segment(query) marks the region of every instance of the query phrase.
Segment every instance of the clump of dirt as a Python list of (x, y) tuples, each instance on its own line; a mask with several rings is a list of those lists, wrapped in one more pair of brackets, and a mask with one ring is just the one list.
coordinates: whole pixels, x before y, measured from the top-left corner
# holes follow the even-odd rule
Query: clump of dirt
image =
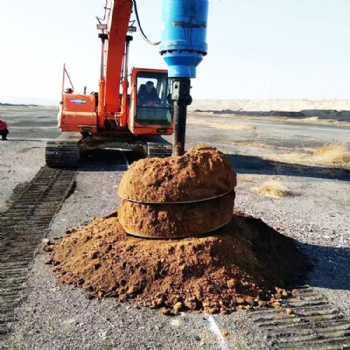
[(133, 237), (126, 234), (118, 219), (118, 213), (114, 212), (108, 216), (96, 219), (86, 226), (70, 228), (59, 242), (48, 247), (52, 250), (50, 261), (54, 272), (61, 283), (83, 288), (88, 297), (115, 297), (122, 301), (130, 299), (140, 305), (158, 308), (165, 314), (177, 313), (183, 310), (196, 310), (212, 313), (227, 313), (243, 308), (247, 309), (267, 305), (277, 305), (276, 300), (286, 297), (292, 293), (275, 287), (285, 288), (296, 283), (301, 284), (305, 281), (306, 272), (309, 264), (299, 252), (293, 240), (282, 235), (259, 220), (238, 213), (234, 214), (229, 224), (209, 236), (176, 240), (150, 240)]
[(189, 149), (185, 155), (163, 158), (147, 158), (133, 163), (130, 168), (123, 177), (119, 186), (119, 196), (125, 199), (145, 203), (153, 203), (182, 202), (200, 200), (225, 194), (233, 190), (236, 185), (236, 175), (230, 162), (223, 153), (212, 147), (204, 145), (198, 145)]

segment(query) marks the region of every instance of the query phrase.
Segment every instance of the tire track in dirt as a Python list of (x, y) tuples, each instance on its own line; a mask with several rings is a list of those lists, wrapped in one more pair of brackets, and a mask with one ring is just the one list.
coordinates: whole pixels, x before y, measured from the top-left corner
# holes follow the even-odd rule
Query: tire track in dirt
[[(324, 350), (350, 349), (350, 321), (320, 293), (313, 288), (307, 286), (302, 288), (298, 288), (298, 293), (291, 299), (286, 300), (283, 310), (279, 311), (268, 309), (252, 313), (250, 317), (257, 326), (267, 334), (267, 342), (270, 349), (279, 350), (313, 350), (311, 349)], [(286, 310), (290, 311), (287, 314)]]
[(52, 169), (44, 167), (39, 170), (34, 179), (14, 194), (8, 210), (1, 215), (0, 222), (0, 340), (6, 336), (12, 328), (12, 324), (15, 320), (14, 310), (25, 296), (24, 292), (28, 274), (36, 252), (42, 238), (46, 237), (50, 223), (73, 188), (75, 181), (75, 171)]

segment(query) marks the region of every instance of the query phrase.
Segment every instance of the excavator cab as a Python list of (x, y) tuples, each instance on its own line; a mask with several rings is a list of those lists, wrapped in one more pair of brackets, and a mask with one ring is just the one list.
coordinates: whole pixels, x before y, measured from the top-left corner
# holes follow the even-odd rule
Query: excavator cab
[(168, 97), (170, 93), (170, 89), (167, 71), (165, 70), (148, 69), (134, 68), (132, 71), (131, 83), (132, 89), (131, 93), (132, 99), (132, 103), (130, 107), (130, 111), (128, 123), (128, 127), (133, 134), (171, 134), (173, 130), (172, 115), (171, 106), (168, 101)]
[(137, 76), (137, 107), (135, 119), (137, 123), (142, 125), (157, 124), (168, 126), (171, 124), (171, 117), (170, 106), (167, 100), (167, 95), (169, 94), (167, 74), (165, 73), (161, 73), (153, 74), (145, 72), (140, 72)]

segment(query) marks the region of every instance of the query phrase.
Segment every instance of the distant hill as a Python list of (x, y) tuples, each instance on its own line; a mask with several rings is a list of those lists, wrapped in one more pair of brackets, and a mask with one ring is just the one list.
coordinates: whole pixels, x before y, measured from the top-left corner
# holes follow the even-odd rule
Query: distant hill
[(0, 101), (0, 106), (13, 107), (11, 106), (22, 107), (37, 107), (40, 105), (32, 104), (21, 104), (5, 103), (1, 103)]
[(0, 106), (23, 106), (21, 105), (28, 106), (55, 106), (59, 105), (59, 98), (57, 99), (44, 98), (34, 97), (23, 97), (0, 95)]

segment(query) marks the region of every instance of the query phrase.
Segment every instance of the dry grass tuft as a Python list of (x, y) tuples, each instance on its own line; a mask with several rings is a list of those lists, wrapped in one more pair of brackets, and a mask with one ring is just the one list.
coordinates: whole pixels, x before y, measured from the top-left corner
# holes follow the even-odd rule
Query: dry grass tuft
[(342, 144), (335, 143), (333, 144), (327, 144), (323, 146), (315, 148), (309, 150), (313, 153), (312, 157), (313, 161), (317, 164), (325, 165), (346, 166), (350, 166), (350, 153), (346, 145)]
[(267, 144), (261, 142), (247, 141), (241, 141), (237, 142), (233, 142), (238, 146), (253, 147), (262, 148), (275, 148), (275, 146)]
[(254, 179), (251, 177), (243, 175), (237, 175), (237, 181), (240, 182), (254, 182)]
[(327, 144), (323, 146), (314, 148), (304, 148), (302, 153), (300, 152), (295, 152), (284, 154), (271, 154), (264, 157), (266, 159), (292, 164), (313, 164), (323, 166), (331, 166), (349, 168), (350, 166), (350, 153), (346, 145), (338, 143), (332, 144)]
[(264, 183), (259, 187), (252, 188), (251, 191), (258, 194), (275, 198), (280, 198), (291, 194), (289, 190), (281, 183), (275, 180), (269, 180)]

